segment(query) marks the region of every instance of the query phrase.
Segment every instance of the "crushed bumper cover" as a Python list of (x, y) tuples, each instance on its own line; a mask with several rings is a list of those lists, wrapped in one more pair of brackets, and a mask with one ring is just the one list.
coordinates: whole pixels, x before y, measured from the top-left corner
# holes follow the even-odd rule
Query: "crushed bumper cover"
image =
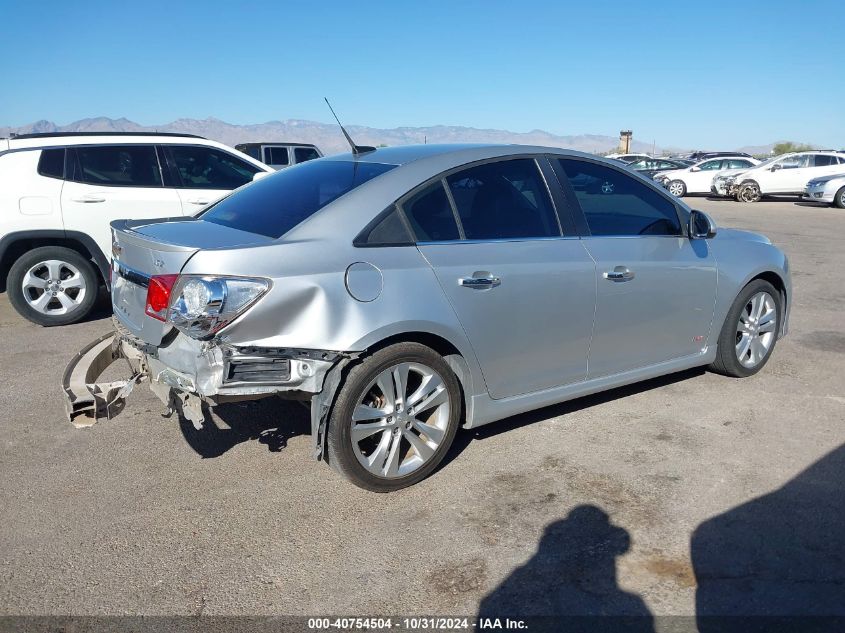
[[(327, 351), (233, 345), (219, 340), (200, 342), (178, 333), (161, 347), (150, 346), (127, 331), (115, 320), (115, 330), (94, 340), (72, 358), (64, 373), (62, 383), (68, 419), (78, 428), (90, 427), (103, 418), (111, 419), (123, 409), (126, 399), (137, 384), (148, 381), (151, 389), (167, 407), (167, 414), (176, 411), (201, 429), (205, 420), (202, 402), (212, 406), (226, 402), (256, 399), (276, 395), (311, 401), (312, 434), (317, 458), (322, 456), (325, 423), (344, 367), (355, 355)], [(115, 363), (125, 361), (129, 369), (129, 378), (100, 382), (101, 376)]]

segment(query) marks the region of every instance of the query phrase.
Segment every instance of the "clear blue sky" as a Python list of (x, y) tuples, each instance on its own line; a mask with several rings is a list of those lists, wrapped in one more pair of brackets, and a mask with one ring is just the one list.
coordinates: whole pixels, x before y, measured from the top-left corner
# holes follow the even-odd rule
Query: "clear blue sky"
[(165, 123), (180, 117), (203, 118), (210, 116), (240, 124), (292, 118), (330, 121), (322, 97), (328, 94), (345, 123), (384, 127), (448, 124), (526, 131), (538, 128), (561, 134), (593, 133), (616, 135), (621, 128), (633, 128), (636, 139), (683, 147), (735, 147), (787, 139), (845, 148), (845, 55), (838, 35), (845, 20), (845, 0), (664, 1), (440, 2), (432, 0), (289, 2), (148, 1), (142, 2), (31, 2), (0, 0), (3, 29), (0, 39), (0, 125), (19, 125), (45, 118), (61, 124), (92, 116), (126, 117), (143, 124)]

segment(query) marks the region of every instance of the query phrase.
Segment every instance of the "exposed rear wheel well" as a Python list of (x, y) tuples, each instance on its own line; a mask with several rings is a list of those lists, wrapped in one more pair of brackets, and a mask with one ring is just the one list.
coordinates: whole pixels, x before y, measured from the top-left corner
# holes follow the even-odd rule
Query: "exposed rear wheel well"
[(415, 342), (429, 347), (445, 358), (457, 376), (461, 391), (461, 400), (464, 405), (463, 415), (466, 416), (469, 411), (469, 405), (468, 394), (472, 393), (472, 379), (470, 370), (466, 360), (459, 350), (446, 339), (432, 333), (415, 331), (397, 334), (382, 340), (368, 348), (366, 354), (370, 355), (383, 348), (396, 343), (405, 342)]

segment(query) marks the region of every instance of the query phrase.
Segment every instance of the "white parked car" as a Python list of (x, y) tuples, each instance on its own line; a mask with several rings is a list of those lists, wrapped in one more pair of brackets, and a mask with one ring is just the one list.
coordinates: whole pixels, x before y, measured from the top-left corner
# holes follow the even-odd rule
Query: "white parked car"
[(845, 165), (845, 153), (834, 151), (808, 151), (781, 155), (770, 159), (751, 169), (730, 176), (713, 183), (714, 191), (732, 197), (744, 202), (757, 202), (764, 196), (769, 194), (790, 195), (803, 195), (807, 183), (818, 178), (842, 173)]
[(688, 194), (710, 193), (713, 180), (715, 176), (730, 173), (737, 173), (759, 164), (757, 160), (749, 157), (739, 156), (725, 156), (702, 160), (687, 168), (660, 172), (654, 175), (653, 179), (665, 186), (670, 193), (677, 197), (682, 197)]
[(191, 216), (229, 192), (252, 181), (256, 173), (274, 173), (270, 167), (220, 143), (191, 135), (124, 133), (25, 134), (0, 140), (0, 288), (4, 284), (11, 303), (20, 314), (39, 325), (63, 325), (81, 320), (93, 309), (100, 285), (109, 283), (112, 251), (110, 225), (111, 220)]
[(820, 202), (834, 205), (840, 208), (845, 208), (845, 167), (843, 167), (842, 172), (836, 175), (824, 176), (809, 181), (806, 186), (802, 198), (807, 201)]
[(649, 154), (635, 153), (628, 153), (626, 154), (616, 153), (605, 155), (605, 158), (613, 159), (629, 164), (635, 161), (639, 160), (652, 158)]

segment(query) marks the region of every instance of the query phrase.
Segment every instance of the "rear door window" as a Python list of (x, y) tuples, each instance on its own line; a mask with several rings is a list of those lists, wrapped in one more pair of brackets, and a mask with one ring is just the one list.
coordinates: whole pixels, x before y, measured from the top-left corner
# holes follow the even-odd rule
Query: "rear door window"
[(233, 190), (252, 181), (254, 174), (261, 170), (258, 167), (224, 151), (215, 148), (207, 147), (183, 145), (173, 145), (169, 148), (181, 180), (181, 188), (192, 189), (210, 189)]
[(112, 186), (162, 187), (161, 173), (155, 150), (152, 145), (129, 145), (123, 146), (111, 145), (109, 146), (79, 146), (75, 148), (75, 158), (72, 179), (86, 184)]
[(274, 166), (286, 166), (290, 164), (288, 148), (283, 146), (284, 147), (265, 147), (264, 152), (265, 158), (264, 162), (269, 165)]
[(403, 202), (401, 206), (415, 235), (416, 240), (420, 242), (455, 240), (461, 239), (454, 213), (443, 185), (442, 181), (437, 181)]
[(813, 155), (813, 167), (824, 167), (838, 164), (837, 157), (830, 155)]
[(529, 158), (484, 163), (449, 175), (447, 181), (456, 206), (465, 237), (469, 240), (512, 239), (561, 236), (560, 227), (545, 183), (535, 161)]
[(591, 234), (595, 236), (653, 236), (657, 235), (680, 236), (683, 232), (675, 204), (647, 185), (620, 171), (601, 164), (574, 159), (557, 159), (566, 176), (585, 215)]
[(306, 161), (315, 159), (320, 157), (318, 153), (314, 148), (306, 147), (294, 147), (294, 153), (295, 163), (301, 163)]

